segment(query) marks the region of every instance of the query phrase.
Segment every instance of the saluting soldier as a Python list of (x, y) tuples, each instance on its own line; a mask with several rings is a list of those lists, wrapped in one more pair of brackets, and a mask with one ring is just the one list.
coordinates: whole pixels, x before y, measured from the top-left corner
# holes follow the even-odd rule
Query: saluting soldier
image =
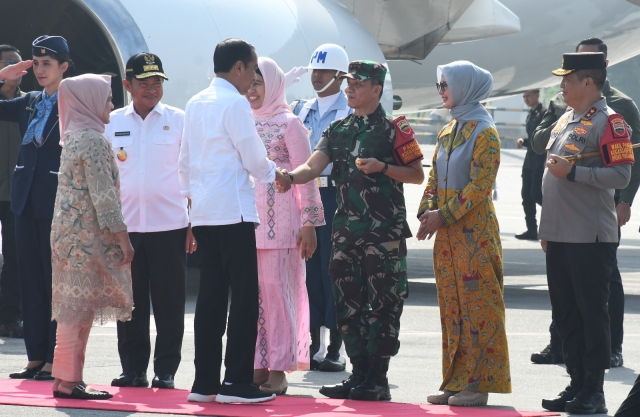
[[(611, 272), (615, 265), (618, 230), (613, 190), (625, 188), (628, 184), (634, 159), (628, 130), (623, 118), (608, 107), (602, 91), (606, 81), (606, 65), (604, 53), (564, 53), (562, 68), (554, 71), (554, 75), (564, 77), (560, 85), (564, 100), (570, 108), (556, 123), (546, 147), (549, 159), (543, 182), (543, 201), (539, 234), (543, 248), (546, 252), (547, 276), (553, 316), (563, 344), (564, 358), (572, 382), (555, 399), (542, 401), (542, 407), (552, 411), (565, 411), (578, 414), (607, 413), (603, 389), (605, 370), (610, 367), (611, 352), (609, 318), (607, 310)], [(601, 157), (577, 159), (588, 152), (600, 152)], [(567, 158), (577, 158), (571, 163)]]
[(332, 256), (329, 268), (337, 310), (337, 323), (343, 337), (347, 353), (353, 366), (352, 375), (340, 384), (322, 387), (321, 394), (333, 398), (348, 398), (362, 400), (387, 400), (391, 398), (386, 375), (391, 357), (398, 353), (400, 344), (398, 337), (404, 300), (408, 294), (406, 267), (406, 239), (412, 236), (406, 221), (406, 210), (403, 192), (403, 183), (422, 183), (424, 179), (420, 149), (406, 120), (395, 121), (379, 103), (387, 70), (384, 65), (371, 61), (353, 61), (348, 66), (346, 93), (349, 107), (354, 108), (354, 113), (329, 125), (308, 161), (289, 174), (293, 184), (303, 184), (320, 176), (324, 169), (332, 162), (331, 178), (337, 185), (337, 210), (333, 221)]
[[(624, 294), (621, 275), (616, 261), (611, 277), (608, 308), (611, 324), (611, 367), (618, 367), (623, 365), (622, 349), (623, 337), (624, 303)], [(606, 79), (602, 92), (608, 106), (615, 112), (622, 116), (631, 129), (631, 142), (635, 144), (640, 143), (640, 113), (633, 100), (618, 90), (610, 86), (610, 82)], [(558, 119), (567, 111), (567, 105), (560, 93), (550, 101), (548, 110), (535, 131), (532, 142), (533, 149), (538, 153), (544, 154), (546, 145)], [(618, 222), (618, 227), (623, 226), (629, 221), (631, 214), (630, 208), (640, 184), (640, 164), (633, 164), (629, 184), (623, 189), (616, 189), (614, 198)], [(536, 363), (562, 363), (562, 345), (553, 321), (550, 327), (551, 342), (543, 351), (531, 354), (531, 360)], [(595, 38), (589, 38), (580, 42), (576, 48), (576, 52), (602, 52), (607, 58), (607, 46), (602, 40)], [(635, 157), (640, 158), (640, 147), (635, 150)]]

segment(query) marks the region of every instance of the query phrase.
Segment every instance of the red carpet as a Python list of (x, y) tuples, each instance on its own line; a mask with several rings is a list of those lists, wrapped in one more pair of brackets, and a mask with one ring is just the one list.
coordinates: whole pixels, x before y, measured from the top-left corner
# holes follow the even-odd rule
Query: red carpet
[(93, 386), (111, 392), (115, 397), (106, 401), (94, 401), (63, 399), (56, 399), (52, 396), (51, 383), (28, 380), (1, 379), (0, 384), (0, 404), (28, 406), (94, 409), (116, 411), (130, 411), (154, 413), (233, 417), (286, 417), (295, 416), (318, 417), (328, 416), (337, 417), (391, 417), (395, 416), (402, 417), (424, 416), (428, 417), (445, 416), (468, 417), (531, 417), (560, 415), (556, 413), (531, 412), (485, 408), (470, 408), (398, 403), (379, 403), (343, 400), (322, 399), (287, 396), (280, 396), (272, 402), (252, 405), (225, 405), (214, 403), (190, 403), (186, 401), (188, 392), (183, 390), (163, 390), (139, 388), (122, 388)]

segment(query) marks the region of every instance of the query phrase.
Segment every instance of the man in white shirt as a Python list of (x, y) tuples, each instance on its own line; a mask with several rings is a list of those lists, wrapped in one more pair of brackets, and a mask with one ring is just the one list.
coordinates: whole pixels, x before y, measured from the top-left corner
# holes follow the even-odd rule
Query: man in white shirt
[[(276, 395), (264, 393), (252, 384), (258, 313), (258, 277), (255, 226), (259, 221), (255, 203), (254, 179), (266, 183), (291, 184), (268, 158), (266, 150), (256, 131), (249, 103), (244, 96), (253, 82), (257, 65), (257, 56), (252, 45), (240, 39), (227, 39), (217, 45), (214, 54), (214, 70), (216, 77), (208, 88), (195, 95), (187, 104), (182, 148), (180, 155), (180, 183), (183, 196), (190, 199), (193, 231), (200, 247), (197, 255), (201, 273), (194, 323), (195, 343), (195, 379), (188, 401), (229, 403), (234, 402), (252, 403), (272, 400)], [(228, 288), (232, 289), (229, 310), (224, 381), (220, 382), (222, 355), (222, 340), (227, 322)]]
[[(330, 177), (332, 164), (329, 164), (322, 172), (318, 180), (321, 198), (325, 213), (326, 225), (316, 227), (318, 247), (311, 258), (306, 262), (307, 284), (310, 312), (311, 342), (310, 346), (311, 368), (327, 372), (337, 372), (344, 371), (346, 366), (346, 355), (343, 347), (341, 334), (337, 328), (336, 307), (332, 290), (332, 283), (329, 271), (332, 244), (331, 240), (333, 219), (337, 209), (336, 188)], [(308, 130), (311, 149), (315, 149), (323, 133), (334, 120), (341, 119), (354, 112), (347, 104), (347, 98), (342, 88), (342, 81), (340, 77), (348, 72), (349, 61), (346, 51), (337, 44), (324, 44), (315, 49), (311, 57), (308, 68), (312, 70), (311, 81), (318, 97), (310, 100), (300, 100), (291, 104), (292, 111), (301, 118)], [(330, 344), (326, 348), (326, 328), (330, 333)]]
[(111, 381), (113, 386), (147, 387), (148, 383), (146, 373), (151, 352), (149, 329), (150, 319), (150, 298), (152, 303), (157, 334), (154, 352), (154, 375), (152, 388), (174, 388), (174, 377), (180, 362), (184, 327), (186, 267), (186, 256), (197, 248), (189, 226), (187, 199), (182, 196), (178, 176), (178, 166), (184, 120), (184, 111), (162, 104), (163, 83), (166, 79), (160, 58), (150, 53), (139, 53), (130, 58), (126, 66), (126, 79), (122, 82), (132, 98), (132, 104), (111, 113), (111, 122), (106, 127), (105, 135), (112, 145), (120, 170), (123, 213), (135, 254), (131, 267), (134, 303), (135, 307), (131, 322), (117, 322), (118, 347), (123, 373)]

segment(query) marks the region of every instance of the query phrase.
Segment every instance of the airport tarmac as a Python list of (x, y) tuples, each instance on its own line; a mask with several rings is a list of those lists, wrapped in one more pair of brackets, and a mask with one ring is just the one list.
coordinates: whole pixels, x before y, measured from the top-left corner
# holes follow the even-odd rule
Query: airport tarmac
[[(548, 327), (551, 319), (550, 304), (546, 285), (545, 258), (538, 242), (516, 240), (513, 236), (526, 230), (520, 195), (522, 162), (525, 154), (524, 150), (503, 150), (498, 179), (498, 199), (495, 203), (500, 224), (505, 266), (505, 300), (507, 308), (507, 323), (513, 394), (490, 394), (489, 406), (521, 410), (541, 410), (540, 399), (554, 396), (568, 384), (568, 377), (563, 365), (535, 365), (530, 362), (530, 354), (545, 347), (549, 340)], [(408, 267), (410, 282), (410, 295), (405, 304), (400, 335), (401, 345), (399, 354), (392, 359), (388, 376), (394, 402), (425, 403), (428, 394), (437, 390), (441, 381), (441, 336), (432, 262), (432, 242), (419, 242), (413, 238), (408, 241)], [(623, 347), (624, 366), (608, 371), (605, 377), (605, 394), (610, 415), (614, 414), (636, 380), (636, 370), (640, 370), (640, 238), (639, 230), (640, 210), (633, 208), (631, 222), (622, 229), (622, 241), (617, 253), (626, 293), (625, 339)], [(88, 383), (108, 385), (121, 371), (118, 357), (115, 323), (92, 328), (87, 351), (85, 379)], [(188, 298), (182, 362), (175, 379), (177, 388), (190, 389), (194, 374), (193, 323), (198, 274), (198, 269), (190, 269)], [(288, 374), (289, 386), (288, 394), (317, 397), (319, 386), (340, 382), (348, 373), (329, 373), (300, 371)], [(150, 416), (150, 414), (87, 410), (0, 406), (0, 416)], [(27, 363), (22, 339), (0, 338), (0, 376), (4, 377)], [(417, 232), (418, 222), (415, 216), (424, 186), (406, 185), (405, 192), (412, 231)], [(423, 146), (428, 164), (433, 152), (433, 146)], [(150, 363), (148, 377), (153, 378), (153, 365)]]

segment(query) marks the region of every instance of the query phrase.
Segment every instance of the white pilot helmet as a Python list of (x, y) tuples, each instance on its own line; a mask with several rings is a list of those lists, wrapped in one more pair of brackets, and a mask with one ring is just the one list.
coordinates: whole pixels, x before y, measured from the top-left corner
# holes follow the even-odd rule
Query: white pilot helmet
[(322, 89), (317, 91), (318, 94), (326, 90), (338, 77), (340, 72), (348, 73), (349, 59), (345, 50), (341, 47), (339, 45), (327, 43), (316, 48), (311, 57), (308, 68), (310, 69), (337, 70), (332, 80), (328, 83)]
[(327, 43), (316, 48), (311, 57), (308, 68), (311, 69), (331, 69), (340, 71), (346, 73), (348, 72), (349, 60), (348, 56), (345, 50), (341, 47), (339, 45)]

